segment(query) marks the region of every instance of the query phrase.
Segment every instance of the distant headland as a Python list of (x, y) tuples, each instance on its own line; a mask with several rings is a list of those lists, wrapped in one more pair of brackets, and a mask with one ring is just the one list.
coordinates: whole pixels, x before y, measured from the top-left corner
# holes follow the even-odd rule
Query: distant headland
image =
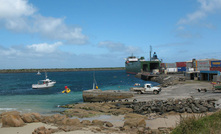
[(126, 68), (124, 67), (106, 67), (102, 68), (52, 68), (36, 69), (0, 69), (0, 73), (22, 73), (27, 72), (25, 73), (39, 72), (37, 71), (44, 72), (64, 72), (79, 71), (99, 71), (114, 70), (123, 70)]

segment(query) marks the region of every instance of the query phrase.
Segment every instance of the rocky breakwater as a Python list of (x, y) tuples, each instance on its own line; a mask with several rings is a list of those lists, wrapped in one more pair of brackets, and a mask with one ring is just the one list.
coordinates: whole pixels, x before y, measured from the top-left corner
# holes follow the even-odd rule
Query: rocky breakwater
[(90, 89), (92, 90), (87, 90), (83, 91), (82, 97), (83, 97), (84, 102), (99, 102), (108, 101), (117, 100), (121, 99), (130, 98), (134, 96), (134, 94), (130, 92), (118, 90), (109, 90), (103, 91), (99, 89)]
[(129, 103), (124, 104), (123, 103), (124, 107), (133, 109), (133, 112), (136, 113), (146, 115), (144, 114), (156, 113), (161, 115), (162, 114), (170, 112), (185, 113), (183, 112), (190, 113), (201, 113), (210, 112), (214, 112), (217, 110), (216, 105), (216, 100), (214, 99), (210, 99), (206, 100), (200, 99), (186, 98), (188, 99), (169, 99), (165, 101), (166, 100), (156, 100), (145, 102), (141, 102), (133, 103), (129, 104)]
[(183, 113), (197, 113), (214, 112), (217, 110), (216, 105), (216, 101), (218, 100), (212, 99), (206, 99), (208, 100), (201, 99), (188, 98), (184, 99), (176, 99), (160, 100), (156, 100), (141, 102), (126, 102), (122, 101), (122, 102), (101, 103), (91, 103), (75, 104), (71, 104), (63, 106), (65, 108), (70, 108), (61, 113), (70, 117), (75, 116), (77, 116), (81, 118), (83, 117), (87, 117), (89, 115), (112, 114), (113, 115), (122, 115), (128, 113), (135, 113), (149, 116), (148, 115), (152, 113), (155, 113), (159, 115), (170, 112)]

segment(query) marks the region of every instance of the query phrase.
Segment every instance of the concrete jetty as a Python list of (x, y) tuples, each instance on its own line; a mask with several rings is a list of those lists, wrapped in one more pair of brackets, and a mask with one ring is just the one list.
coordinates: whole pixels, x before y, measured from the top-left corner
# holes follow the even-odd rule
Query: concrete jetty
[(133, 93), (128, 91), (114, 90), (109, 90), (103, 91), (99, 89), (90, 89), (92, 90), (87, 90), (83, 91), (82, 97), (83, 95), (83, 101), (86, 102), (97, 102), (110, 101), (123, 99), (130, 98), (134, 97), (134, 94)]

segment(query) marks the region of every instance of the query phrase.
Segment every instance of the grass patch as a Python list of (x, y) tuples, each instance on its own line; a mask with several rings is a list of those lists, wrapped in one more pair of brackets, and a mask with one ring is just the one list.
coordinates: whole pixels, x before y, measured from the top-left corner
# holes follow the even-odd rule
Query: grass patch
[(221, 111), (219, 111), (211, 115), (205, 115), (207, 116), (201, 115), (195, 115), (188, 117), (181, 117), (180, 124), (173, 130), (171, 134), (220, 134), (221, 132)]

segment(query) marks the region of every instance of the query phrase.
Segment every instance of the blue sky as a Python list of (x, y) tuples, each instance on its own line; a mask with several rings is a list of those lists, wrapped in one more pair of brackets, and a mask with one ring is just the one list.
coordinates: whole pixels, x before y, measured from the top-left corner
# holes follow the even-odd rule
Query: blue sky
[(166, 62), (188, 61), (194, 58), (198, 59), (213, 58), (221, 59), (221, 4), (221, 0), (64, 0), (53, 0), (48, 1), (42, 0), (0, 0), (0, 69), (44, 68), (79, 68), (102, 67), (124, 67), (124, 59), (132, 54), (139, 57), (144, 56), (148, 61), (149, 57), (150, 46), (151, 44), (153, 52), (157, 52), (159, 58)]

